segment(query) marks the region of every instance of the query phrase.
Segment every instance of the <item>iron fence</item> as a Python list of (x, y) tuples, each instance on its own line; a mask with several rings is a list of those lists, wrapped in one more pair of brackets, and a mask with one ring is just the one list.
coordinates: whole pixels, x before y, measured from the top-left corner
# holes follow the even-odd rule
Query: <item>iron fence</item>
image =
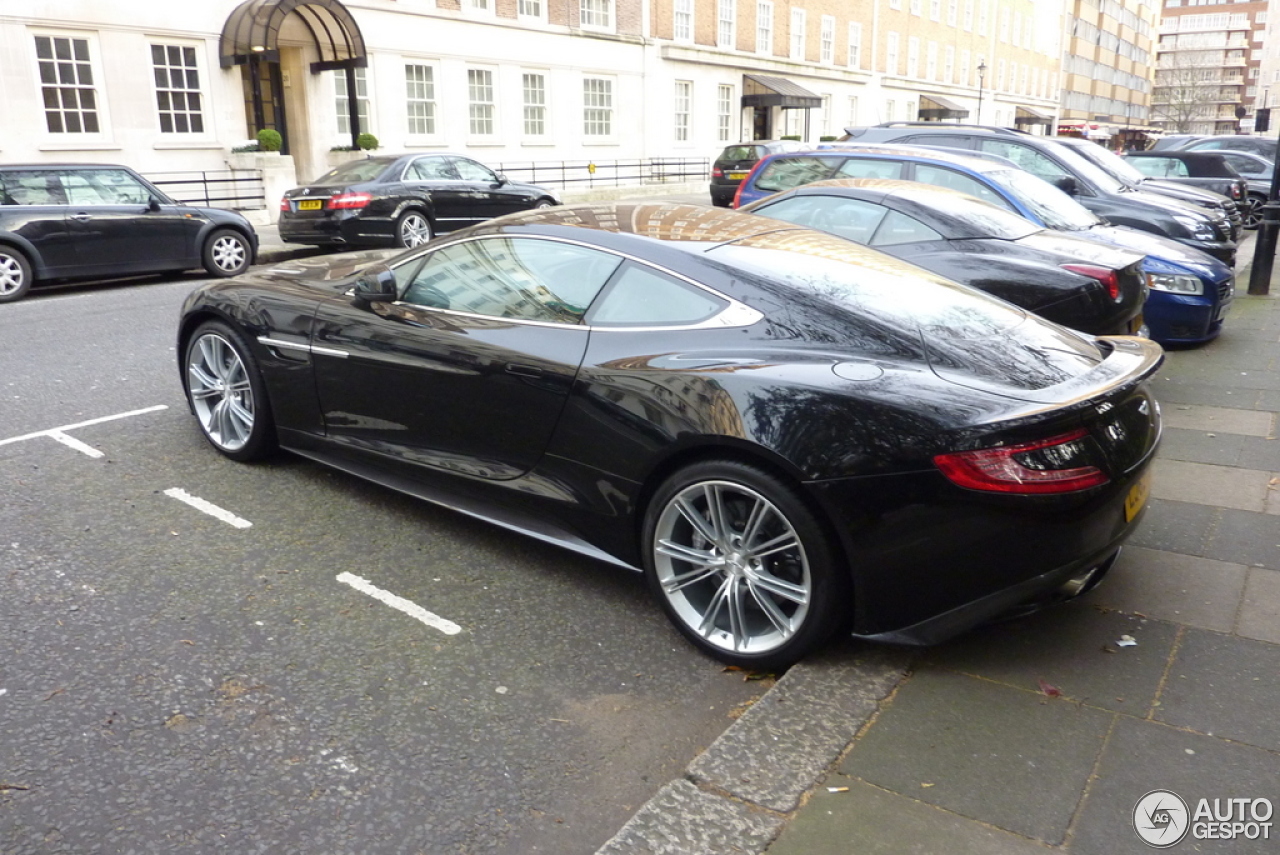
[(677, 183), (707, 179), (711, 161), (707, 158), (679, 158), (655, 157), (630, 160), (592, 161), (588, 160), (500, 163), (492, 166), (497, 171), (502, 172), (510, 179), (532, 184), (569, 189), (588, 189), (596, 187)]
[(266, 208), (265, 185), (262, 170), (219, 170), (157, 173), (146, 175), (149, 180), (176, 201), (186, 204), (242, 210), (258, 210)]

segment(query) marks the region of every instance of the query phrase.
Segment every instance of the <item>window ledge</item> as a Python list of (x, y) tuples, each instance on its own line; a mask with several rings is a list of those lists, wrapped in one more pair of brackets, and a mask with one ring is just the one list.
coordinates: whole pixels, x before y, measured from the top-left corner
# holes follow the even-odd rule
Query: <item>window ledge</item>
[(43, 144), (38, 147), (39, 151), (60, 152), (83, 151), (122, 151), (124, 146), (111, 142), (89, 142), (69, 143), (53, 143)]

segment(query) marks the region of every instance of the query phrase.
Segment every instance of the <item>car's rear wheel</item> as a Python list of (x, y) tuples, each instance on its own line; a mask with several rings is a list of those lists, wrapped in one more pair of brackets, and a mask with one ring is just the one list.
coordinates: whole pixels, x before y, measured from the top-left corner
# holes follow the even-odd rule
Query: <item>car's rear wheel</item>
[(1263, 195), (1249, 195), (1244, 207), (1243, 216), (1243, 226), (1247, 229), (1257, 229), (1261, 223), (1263, 215), (1263, 207), (1266, 203), (1266, 199)]
[(196, 329), (187, 344), (183, 363), (186, 392), (191, 407), (206, 438), (219, 452), (235, 460), (246, 461), (264, 457), (275, 449), (276, 441), (272, 416), (263, 378), (250, 349), (242, 336), (223, 321), (210, 321)]
[(396, 240), (398, 246), (408, 248), (417, 247), (430, 241), (433, 236), (433, 232), (430, 220), (420, 211), (408, 211), (401, 215), (396, 224)]
[(228, 229), (221, 229), (213, 232), (206, 242), (203, 252), (203, 267), (210, 275), (218, 277), (229, 277), (241, 274), (249, 267), (252, 255), (252, 248), (248, 238), (236, 231)]
[(848, 583), (830, 536), (795, 488), (756, 466), (733, 461), (708, 461), (689, 466), (669, 478), (657, 491), (646, 515), (643, 544), (646, 574), (652, 590), (677, 628), (698, 647), (726, 663), (760, 669), (786, 667), (819, 646), (842, 624), (849, 609)]
[(6, 246), (0, 246), (0, 302), (9, 302), (21, 299), (29, 292), (32, 282), (32, 269), (30, 263), (21, 252)]

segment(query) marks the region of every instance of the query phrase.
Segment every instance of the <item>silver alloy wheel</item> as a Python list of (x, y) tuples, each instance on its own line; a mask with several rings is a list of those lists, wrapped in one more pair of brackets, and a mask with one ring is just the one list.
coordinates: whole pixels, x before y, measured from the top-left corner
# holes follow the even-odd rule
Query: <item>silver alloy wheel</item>
[(545, 199), (541, 199), (534, 205), (535, 209), (548, 209), (554, 207), (554, 203), (549, 200)]
[(655, 527), (652, 547), (657, 580), (675, 615), (709, 645), (733, 653), (756, 654), (772, 652), (788, 642), (803, 625), (810, 608), (813, 583), (805, 547), (792, 522), (764, 495), (744, 485), (724, 480), (707, 480), (692, 484), (673, 496), (663, 509)]
[(237, 272), (245, 266), (247, 258), (247, 251), (243, 240), (235, 235), (225, 234), (216, 237), (210, 247), (210, 258), (212, 262), (219, 270), (229, 273)]
[(1259, 227), (1263, 218), (1263, 207), (1266, 200), (1255, 196), (1249, 196), (1245, 205), (1245, 209), (1243, 213), (1243, 228), (1252, 229)]
[(252, 385), (243, 361), (229, 340), (215, 333), (209, 332), (200, 336), (190, 349), (187, 368), (187, 382), (194, 411), (204, 431), (213, 443), (225, 451), (233, 452), (243, 448), (248, 441), (254, 427), (255, 407)]
[(429, 221), (423, 215), (416, 213), (410, 213), (403, 216), (399, 225), (399, 240), (401, 245), (407, 248), (417, 247), (428, 242), (433, 235)]
[(26, 286), (26, 273), (20, 260), (11, 253), (0, 253), (0, 297), (6, 297), (16, 294)]

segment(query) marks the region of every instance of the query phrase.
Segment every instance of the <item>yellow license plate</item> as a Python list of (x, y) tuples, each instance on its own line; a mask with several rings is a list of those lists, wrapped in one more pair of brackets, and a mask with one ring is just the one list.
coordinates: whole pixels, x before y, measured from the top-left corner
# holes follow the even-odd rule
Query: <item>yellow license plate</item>
[(738, 180), (745, 179), (748, 173), (745, 171), (731, 171), (727, 173), (727, 177), (732, 180)]
[(320, 210), (323, 208), (324, 204), (323, 200), (302, 200), (297, 203), (298, 210)]
[(1144, 507), (1149, 497), (1151, 480), (1151, 473), (1149, 469), (1131, 487), (1125, 500), (1125, 516), (1126, 522), (1132, 521)]

